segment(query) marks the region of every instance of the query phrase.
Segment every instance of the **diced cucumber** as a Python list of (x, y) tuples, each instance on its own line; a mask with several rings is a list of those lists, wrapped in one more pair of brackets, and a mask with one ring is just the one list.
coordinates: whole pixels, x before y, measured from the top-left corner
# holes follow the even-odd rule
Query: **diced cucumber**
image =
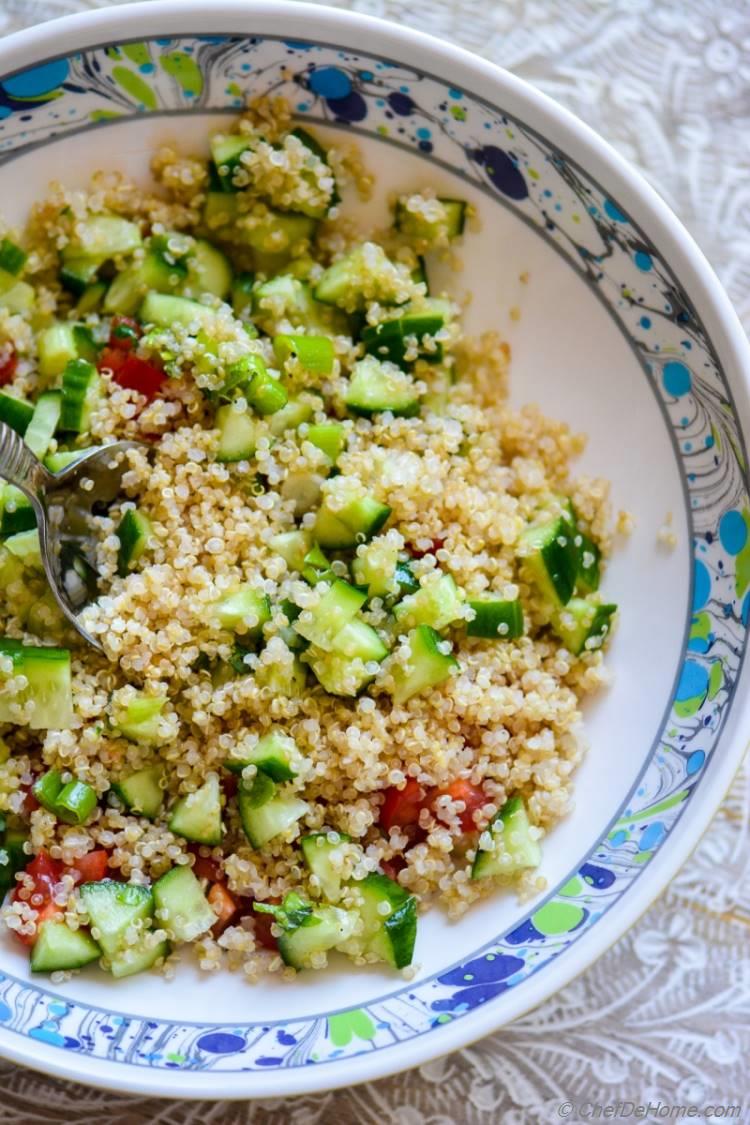
[(399, 969), (408, 966), (412, 962), (417, 930), (417, 907), (416, 898), (395, 882), (383, 874), (373, 873), (350, 885), (360, 893), (362, 903), (358, 910), (364, 926), (364, 931), (361, 937), (362, 950)]
[(325, 336), (278, 334), (273, 339), (274, 351), (277, 361), (283, 366), (290, 357), (295, 357), (306, 372), (316, 375), (328, 375), (332, 373), (335, 353), (331, 339)]
[(395, 226), (403, 234), (433, 244), (446, 237), (452, 239), (461, 235), (464, 231), (467, 206), (466, 201), (438, 196), (435, 202), (440, 205), (440, 214), (434, 218), (429, 218), (420, 212), (408, 209), (403, 199), (398, 203), (395, 216)]
[(357, 922), (357, 914), (351, 911), (346, 911), (334, 906), (322, 906), (315, 909), (313, 916), (317, 924), (298, 927), (290, 931), (283, 932), (278, 939), (279, 951), (285, 963), (299, 970), (309, 967), (314, 954), (327, 951), (347, 941), (353, 935)]
[(16, 280), (13, 276), (0, 269), (0, 306), (12, 313), (23, 313), (31, 310), (36, 302), (36, 291), (31, 285), (25, 282)]
[(233, 194), (229, 194), (223, 191), (209, 191), (206, 195), (203, 213), (203, 221), (208, 230), (221, 238), (226, 238), (230, 233), (222, 228), (230, 227), (235, 223), (238, 213), (237, 197)]
[(335, 467), (341, 453), (346, 445), (346, 429), (343, 424), (336, 422), (309, 425), (305, 435), (305, 440), (309, 441), (323, 452)]
[(75, 235), (63, 252), (64, 262), (83, 258), (99, 262), (118, 255), (130, 253), (143, 244), (138, 224), (114, 215), (94, 215), (76, 223)]
[(216, 457), (218, 461), (229, 463), (251, 459), (255, 453), (258, 437), (258, 428), (256, 420), (247, 409), (243, 411), (237, 410), (233, 404), (225, 404), (217, 409), (215, 422), (220, 434)]
[[(272, 693), (272, 697), (279, 696), (291, 698), (299, 698), (304, 691), (306, 683), (306, 668), (294, 655), (291, 661), (275, 662), (271, 663), (261, 662), (260, 666), (254, 673), (256, 684), (261, 688), (267, 688)], [(292, 651), (294, 645), (287, 644), (287, 648)]]
[(292, 570), (301, 573), (305, 564), (305, 559), (312, 544), (308, 533), (299, 529), (277, 534), (270, 542), (270, 547), (286, 561), (288, 567)]
[(0, 904), (8, 891), (16, 886), (15, 875), (27, 865), (29, 859), (24, 850), (24, 844), (28, 838), (28, 833), (20, 829), (6, 827), (0, 835)]
[(150, 291), (146, 295), (140, 307), (138, 315), (141, 322), (167, 328), (175, 324), (197, 331), (201, 328), (210, 329), (215, 322), (216, 314), (214, 309), (204, 304), (184, 297)]
[(0, 503), (2, 510), (0, 517), (0, 536), (10, 536), (36, 528), (36, 518), (32, 504), (26, 496), (14, 486), (0, 483)]
[(397, 544), (392, 543), (387, 536), (374, 538), (369, 544), (359, 547), (352, 564), (353, 575), (358, 585), (367, 586), (369, 598), (382, 597), (391, 592), (394, 578), (399, 559), (399, 548)]
[(167, 957), (170, 951), (170, 944), (166, 941), (157, 941), (152, 933), (147, 932), (137, 943), (123, 948), (109, 958), (110, 964), (110, 971), (113, 977), (120, 979), (152, 968), (160, 961)]
[[(279, 794), (274, 784), (266, 775), (257, 774), (256, 783), (250, 790), (240, 786), (237, 797), (240, 817), (245, 835), (254, 848), (261, 848), (269, 841), (279, 835), (286, 832), (310, 810), (308, 804), (294, 795)], [(256, 784), (264, 776), (271, 787)]]
[(95, 366), (86, 360), (80, 358), (68, 361), (62, 375), (62, 405), (59, 425), (61, 430), (77, 433), (85, 432), (89, 427), (91, 416), (100, 399), (102, 387), (101, 379)]
[(237, 190), (233, 183), (232, 176), (240, 161), (242, 154), (251, 147), (251, 138), (241, 134), (215, 134), (210, 141), (212, 160), (224, 191), (233, 192)]
[[(329, 164), (327, 151), (312, 134), (302, 127), (293, 129), (291, 135), (295, 137), (316, 157), (325, 164)], [(340, 201), (340, 197), (334, 178), (334, 184), (331, 194), (327, 203), (320, 206), (309, 205), (302, 208), (305, 213), (317, 218), (323, 218), (334, 205)], [(303, 168), (301, 172), (302, 178), (310, 181), (313, 187), (318, 187), (317, 180), (311, 170)]]
[(0, 269), (16, 277), (21, 273), (28, 257), (27, 253), (18, 245), (7, 237), (3, 237), (0, 243)]
[(463, 618), (465, 601), (451, 575), (438, 573), (430, 575), (424, 585), (415, 593), (405, 598), (393, 608), (394, 616), (402, 626), (409, 628), (419, 625), (428, 625), (437, 630), (443, 629), (452, 623)]
[(73, 930), (64, 921), (50, 919), (41, 924), (31, 953), (30, 966), (32, 972), (45, 972), (66, 971), (79, 969), (101, 957), (102, 950), (86, 930), (81, 928)]
[(59, 450), (54, 453), (48, 454), (44, 459), (44, 465), (51, 473), (56, 473), (61, 471), (77, 461), (82, 457), (90, 453), (95, 449), (100, 447), (88, 447), (86, 448), (71, 450)]
[(369, 416), (387, 411), (397, 416), (412, 417), (419, 413), (419, 396), (413, 378), (392, 363), (379, 361), (375, 356), (369, 355), (354, 364), (345, 398), (347, 409), (356, 415)]
[(63, 371), (69, 361), (80, 357), (75, 338), (73, 322), (56, 322), (41, 331), (37, 340), (39, 373), (44, 378), (55, 377)]
[(232, 271), (227, 257), (208, 241), (198, 239), (192, 248), (188, 260), (187, 276), (179, 289), (185, 296), (197, 298), (206, 292), (223, 300), (229, 295), (232, 284)]
[(211, 611), (213, 618), (221, 628), (234, 631), (239, 629), (246, 634), (255, 637), (262, 635), (263, 626), (271, 619), (271, 606), (267, 595), (259, 593), (250, 586), (242, 586), (237, 590), (226, 595), (213, 604)]
[(0, 421), (4, 422), (19, 434), (23, 436), (30, 422), (34, 412), (33, 405), (10, 394), (0, 393)]
[(366, 663), (372, 661), (382, 661), (388, 653), (388, 649), (375, 629), (362, 620), (356, 618), (347, 623), (335, 636), (332, 643), (332, 651), (351, 660), (359, 659)]
[(138, 744), (155, 747), (160, 741), (160, 717), (166, 703), (166, 695), (149, 695), (144, 691), (138, 691), (123, 707), (115, 706), (115, 713), (112, 720), (114, 728), (124, 737)]
[(303, 612), (294, 623), (293, 629), (311, 643), (326, 651), (332, 651), (335, 638), (344, 626), (353, 619), (366, 601), (366, 595), (343, 580), (336, 580), (315, 606)]
[(578, 564), (576, 582), (576, 589), (583, 594), (592, 593), (598, 590), (600, 583), (600, 571), (601, 551), (597, 544), (584, 533), (577, 531), (575, 535), (575, 541), (578, 551)]
[(493, 845), (491, 850), (478, 850), (473, 863), (471, 877), (476, 880), (492, 877), (512, 878), (523, 870), (537, 868), (541, 861), (541, 847), (531, 833), (531, 827), (523, 800), (517, 796), (509, 799), (494, 817), (487, 829), (492, 835)]
[(173, 867), (154, 883), (153, 892), (156, 917), (159, 927), (165, 929), (170, 939), (183, 942), (193, 941), (213, 927), (217, 920), (216, 915), (208, 902), (198, 879), (190, 867), (181, 865)]
[(306, 554), (303, 561), (302, 575), (311, 586), (323, 581), (334, 581), (335, 575), (331, 569), (330, 562), (318, 544), (314, 544)]
[(163, 777), (163, 769), (159, 764), (141, 769), (111, 787), (129, 811), (149, 819), (153, 819), (159, 815), (163, 804), (164, 794), (161, 784)]
[(104, 953), (110, 957), (116, 954), (124, 945), (126, 934), (130, 927), (149, 919), (153, 916), (154, 903), (151, 889), (145, 886), (105, 879), (101, 881), (83, 884), (80, 889), (81, 900), (90, 920), (92, 932)]
[(105, 281), (96, 281), (85, 286), (80, 295), (76, 307), (76, 311), (79, 316), (84, 316), (90, 313), (98, 310), (104, 297), (109, 287)]
[(25, 443), (38, 459), (42, 460), (46, 454), (53, 437), (61, 416), (62, 398), (60, 391), (48, 391), (42, 393), (37, 400), (32, 418), (24, 436)]
[[(231, 287), (231, 302), (234, 314), (238, 319), (249, 320), (252, 314), (253, 302), (253, 292), (255, 280), (254, 274), (244, 271), (235, 277)], [(221, 196), (222, 200), (231, 197)]]
[(267, 422), (270, 433), (275, 437), (281, 436), (290, 430), (295, 430), (312, 416), (314, 407), (310, 402), (302, 399), (292, 399), (283, 407), (273, 414), (268, 416)]
[(317, 224), (316, 219), (303, 214), (275, 211), (267, 207), (266, 213), (261, 216), (254, 216), (239, 223), (233, 230), (233, 238), (262, 254), (283, 255), (313, 239)]
[(575, 533), (565, 518), (559, 517), (549, 523), (527, 529), (521, 537), (522, 554), (524, 567), (542, 595), (553, 606), (565, 605), (573, 595), (578, 568), (578, 552), (574, 541)]
[(370, 496), (364, 495), (355, 498), (334, 511), (325, 498), (318, 512), (314, 529), (314, 534), (317, 541), (323, 548), (335, 550), (350, 548), (373, 537), (385, 524), (391, 513), (391, 508)]
[(123, 515), (117, 530), (117, 535), (120, 544), (118, 554), (117, 572), (120, 577), (126, 577), (143, 555), (153, 533), (153, 525), (147, 516), (137, 509), (129, 508)]
[[(0, 638), (0, 657), (9, 657), (13, 663), (12, 677), (25, 677), (26, 686), (15, 690), (11, 696), (6, 685), (0, 681), (0, 722), (27, 725), (32, 729), (69, 729), (73, 722), (70, 651), (58, 648), (27, 646), (9, 638)], [(21, 707), (25, 711), (30, 703), (27, 719), (20, 720), (17, 713)]]
[(63, 287), (76, 296), (82, 295), (85, 291), (95, 280), (98, 271), (102, 263), (100, 260), (83, 257), (78, 258), (68, 257), (63, 264), (60, 271), (60, 281)]
[(398, 704), (404, 703), (413, 696), (423, 692), (445, 681), (459, 665), (457, 660), (449, 653), (441, 650), (448, 643), (430, 626), (423, 624), (410, 632), (408, 640), (409, 654), (405, 665), (394, 667), (393, 672), (395, 683), (393, 694), (394, 702)]
[(597, 604), (584, 598), (573, 597), (556, 614), (554, 620), (554, 629), (569, 652), (576, 656), (585, 651), (593, 651), (602, 647), (611, 628), (611, 620), (617, 609), (616, 604), (606, 603)]
[(168, 827), (173, 833), (196, 843), (214, 846), (222, 842), (222, 796), (218, 775), (211, 775), (208, 779), (198, 790), (179, 799), (172, 809)]
[(300, 843), (306, 865), (311, 873), (316, 876), (323, 897), (330, 902), (336, 902), (340, 898), (341, 892), (343, 850), (341, 846), (350, 843), (350, 837), (346, 834), (330, 831), (324, 831), (306, 835), (301, 838)]
[(347, 698), (354, 698), (374, 677), (366, 662), (359, 658), (352, 658), (333, 651), (328, 652), (311, 645), (303, 655), (304, 661), (308, 663), (320, 685), (330, 694)]
[(467, 624), (467, 635), (492, 639), (512, 639), (523, 635), (524, 622), (521, 604), (518, 599), (507, 601), (495, 597), (469, 601), (475, 613), (474, 619)]
[[(424, 343), (425, 337), (433, 337), (443, 328), (446, 317), (442, 312), (432, 310), (432, 302), (425, 301), (423, 305), (413, 310), (409, 307), (398, 317), (364, 328), (361, 338), (366, 352), (381, 361), (386, 360), (405, 369), (418, 358), (431, 362), (440, 362), (443, 357), (442, 345), (438, 342), (428, 348)], [(415, 339), (417, 351), (413, 353)]]
[(393, 304), (399, 299), (405, 280), (410, 280), (406, 267), (399, 267), (389, 260), (384, 250), (375, 243), (368, 242), (355, 248), (332, 264), (320, 277), (314, 289), (315, 299), (323, 303), (334, 305), (351, 312), (364, 309), (368, 299), (383, 304)]
[(273, 731), (260, 738), (256, 744), (250, 749), (238, 747), (238, 755), (229, 757), (224, 763), (225, 767), (235, 773), (240, 773), (249, 765), (253, 765), (277, 783), (292, 780), (298, 775), (295, 767), (299, 762), (301, 756), (293, 738), (279, 731)]

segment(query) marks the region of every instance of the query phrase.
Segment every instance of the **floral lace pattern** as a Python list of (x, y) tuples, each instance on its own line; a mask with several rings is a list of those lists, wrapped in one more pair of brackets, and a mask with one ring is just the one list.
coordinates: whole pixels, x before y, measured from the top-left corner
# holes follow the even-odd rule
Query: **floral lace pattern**
[[(702, 1105), (718, 1100), (740, 1102), (747, 1091), (744, 1060), (750, 1043), (750, 980), (741, 960), (750, 922), (750, 850), (748, 846), (748, 777), (739, 779), (688, 868), (673, 883), (669, 892), (630, 933), (583, 976), (548, 1003), (510, 1028), (461, 1053), (375, 1085), (284, 1103), (176, 1105), (91, 1092), (2, 1064), (5, 1121), (28, 1122), (31, 1104), (38, 1121), (274, 1121), (281, 1114), (292, 1122), (383, 1120), (405, 1125), (492, 1121), (544, 1122), (557, 1119), (557, 1107), (564, 1101), (656, 1100)], [(411, 22), (502, 62), (569, 106), (638, 165), (688, 224), (719, 271), (741, 315), (750, 321), (750, 241), (748, 217), (750, 158), (737, 144), (750, 128), (750, 10), (744, 2), (614, 0), (609, 4), (571, 0), (562, 15), (555, 5), (519, 0), (494, 7), (475, 0), (416, 0), (407, 8)], [(6, 31), (73, 10), (104, 5), (64, 0), (7, 0), (0, 15), (0, 30)], [(375, 15), (404, 19), (403, 0), (354, 0), (347, 6)]]

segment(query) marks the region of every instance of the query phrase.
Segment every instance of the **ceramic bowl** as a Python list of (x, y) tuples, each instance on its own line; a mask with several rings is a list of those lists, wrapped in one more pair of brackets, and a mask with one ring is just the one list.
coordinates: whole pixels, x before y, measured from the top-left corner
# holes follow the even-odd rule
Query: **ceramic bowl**
[[(247, 93), (269, 91), (287, 96), (297, 115), (336, 141), (357, 141), (379, 180), (369, 212), (386, 220), (388, 191), (425, 185), (471, 200), (481, 217), (482, 232), (465, 237), (463, 272), (431, 279), (473, 294), (466, 327), (499, 329), (512, 344), (512, 400), (535, 402), (590, 436), (580, 471), (612, 480), (615, 507), (633, 513), (635, 530), (618, 541), (604, 588), (621, 606), (621, 621), (608, 658), (614, 681), (586, 710), (587, 756), (577, 775), (575, 809), (546, 842), (544, 868), (550, 889), (524, 907), (501, 892), (452, 925), (436, 910), (420, 923), (417, 976), (409, 982), (384, 970), (338, 964), (323, 972), (250, 986), (228, 973), (203, 974), (186, 962), (173, 983), (152, 975), (118, 982), (92, 971), (59, 986), (29, 977), (25, 955), (5, 938), (0, 943), (0, 1053), (60, 1076), (117, 1089), (186, 1097), (271, 1097), (347, 1085), (416, 1065), (488, 1034), (545, 999), (584, 969), (637, 919), (688, 856), (726, 791), (748, 739), (746, 650), (750, 571), (750, 509), (745, 448), (748, 429), (748, 348), (739, 324), (712, 271), (678, 220), (635, 172), (586, 126), (522, 81), (453, 46), (378, 20), (303, 3), (178, 0), (93, 11), (22, 32), (0, 43), (0, 192), (7, 218), (17, 221), (53, 176), (81, 186), (96, 168), (121, 168), (145, 180), (153, 147), (170, 139), (191, 150), (205, 150), (207, 133), (240, 107)], [(671, 549), (658, 536), (666, 521), (675, 535)]]

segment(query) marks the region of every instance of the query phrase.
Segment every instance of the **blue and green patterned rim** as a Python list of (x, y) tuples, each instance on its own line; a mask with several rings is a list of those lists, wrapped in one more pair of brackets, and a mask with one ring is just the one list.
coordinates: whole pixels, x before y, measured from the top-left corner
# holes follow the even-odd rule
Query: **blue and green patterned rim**
[(431, 74), (330, 44), (247, 35), (185, 36), (103, 44), (5, 76), (0, 82), (0, 164), (58, 137), (145, 115), (226, 112), (242, 106), (246, 90), (284, 95), (298, 116), (372, 137), (418, 154), (470, 182), (535, 228), (589, 284), (621, 328), (637, 356), (662, 410), (678, 463), (694, 548), (691, 613), (670, 705), (638, 780), (608, 829), (584, 861), (513, 929), (492, 939), (466, 961), (363, 1006), (299, 1019), (229, 1024), (147, 1020), (71, 1000), (7, 974), (0, 978), (0, 1025), (12, 1032), (80, 1055), (142, 1067), (234, 1073), (320, 1064), (410, 1041), (464, 1015), (546, 969), (584, 936), (628, 891), (665, 843), (708, 769), (731, 706), (745, 650), (750, 599), (750, 510), (745, 453), (734, 402), (706, 329), (661, 255), (610, 195), (552, 143), (490, 103)]

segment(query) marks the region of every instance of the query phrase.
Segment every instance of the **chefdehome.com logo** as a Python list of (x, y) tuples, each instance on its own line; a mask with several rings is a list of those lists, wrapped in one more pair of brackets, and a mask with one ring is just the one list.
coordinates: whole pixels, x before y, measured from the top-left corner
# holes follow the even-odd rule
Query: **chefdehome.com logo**
[(571, 1121), (581, 1120), (585, 1121), (624, 1120), (656, 1120), (679, 1121), (684, 1119), (705, 1120), (742, 1120), (742, 1106), (737, 1104), (711, 1105), (702, 1106), (669, 1104), (659, 1101), (643, 1103), (627, 1100), (607, 1104), (591, 1101), (572, 1102), (564, 1100), (557, 1108), (557, 1115), (560, 1119)]

